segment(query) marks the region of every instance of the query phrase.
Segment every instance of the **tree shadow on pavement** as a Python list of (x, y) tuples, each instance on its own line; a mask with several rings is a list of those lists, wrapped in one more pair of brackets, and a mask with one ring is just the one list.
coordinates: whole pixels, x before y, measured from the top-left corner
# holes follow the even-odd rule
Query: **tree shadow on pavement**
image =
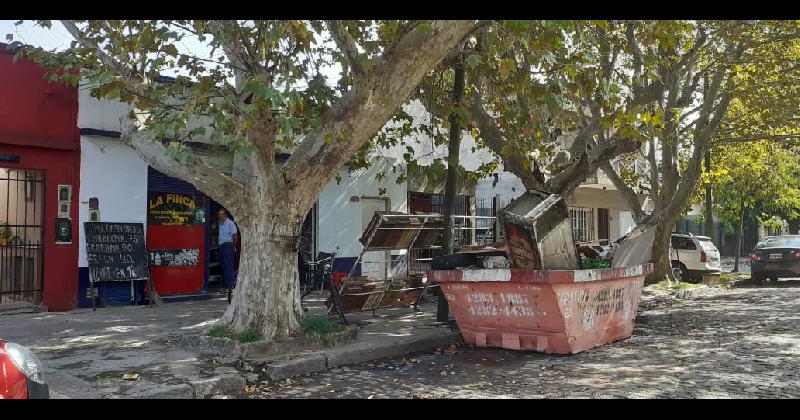
[(496, 349), (462, 348), (452, 353), (427, 354), (390, 359), (297, 379), (293, 384), (277, 386), (266, 391), (265, 397), (336, 397), (365, 398), (430, 396), (456, 398), (793, 398), (800, 396), (800, 293), (800, 289), (767, 290), (719, 290), (710, 295), (674, 302), (672, 306), (658, 305), (641, 312), (632, 338), (569, 356), (561, 356)]

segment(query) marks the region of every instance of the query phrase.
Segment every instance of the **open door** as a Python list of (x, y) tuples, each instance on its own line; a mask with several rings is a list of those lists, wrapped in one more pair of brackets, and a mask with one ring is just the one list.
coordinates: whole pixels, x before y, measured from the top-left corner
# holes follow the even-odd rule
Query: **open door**
[(607, 241), (610, 240), (609, 217), (609, 210), (605, 208), (598, 208), (598, 240), (602, 241), (605, 240)]

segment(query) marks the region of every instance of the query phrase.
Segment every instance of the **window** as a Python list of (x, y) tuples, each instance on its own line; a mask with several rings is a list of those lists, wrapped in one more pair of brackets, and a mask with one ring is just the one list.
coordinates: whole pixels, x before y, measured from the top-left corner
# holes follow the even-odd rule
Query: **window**
[(672, 246), (674, 249), (687, 250), (697, 250), (696, 246), (692, 238), (680, 237), (672, 237)]
[(592, 208), (584, 208), (574, 207), (570, 209), (570, 217), (572, 225), (574, 241), (578, 242), (586, 242), (594, 240), (594, 213)]
[(703, 249), (707, 251), (719, 251), (710, 239), (698, 239), (698, 241)]
[(756, 246), (757, 249), (769, 248), (790, 247), (800, 247), (800, 237), (796, 236), (780, 236), (772, 238), (768, 238), (758, 243)]

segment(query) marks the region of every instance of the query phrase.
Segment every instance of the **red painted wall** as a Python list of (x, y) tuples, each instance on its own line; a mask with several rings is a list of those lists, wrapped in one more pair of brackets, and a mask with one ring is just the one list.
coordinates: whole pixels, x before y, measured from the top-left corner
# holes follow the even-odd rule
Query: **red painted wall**
[(147, 225), (147, 250), (160, 249), (200, 249), (199, 257), (200, 265), (189, 267), (161, 267), (151, 266), (150, 271), (155, 290), (160, 294), (164, 295), (195, 292), (203, 288), (205, 276), (205, 225), (195, 226), (171, 226)]
[[(44, 170), (46, 174), (44, 246), (44, 303), (52, 310), (67, 310), (77, 307), (78, 262), (78, 208), (80, 165), (80, 134), (77, 126), (78, 96), (76, 88), (48, 82), (43, 77), (45, 72), (33, 62), (23, 57), (16, 62), (12, 61), (13, 52), (7, 52), (5, 44), (0, 43), (0, 120), (0, 153), (20, 155), (20, 162), (0, 162), (0, 166), (12, 168)], [(72, 245), (55, 245), (55, 229), (58, 203), (57, 188), (59, 184), (71, 185), (73, 197), (70, 210), (72, 222)]]

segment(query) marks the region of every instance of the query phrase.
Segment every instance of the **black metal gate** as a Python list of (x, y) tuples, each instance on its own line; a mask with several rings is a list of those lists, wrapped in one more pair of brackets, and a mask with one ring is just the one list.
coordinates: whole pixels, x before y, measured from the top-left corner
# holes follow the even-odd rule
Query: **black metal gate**
[(22, 302), (38, 304), (42, 301), (44, 262), (43, 244), (44, 222), (45, 173), (41, 171), (18, 169), (0, 168), (0, 305)]

